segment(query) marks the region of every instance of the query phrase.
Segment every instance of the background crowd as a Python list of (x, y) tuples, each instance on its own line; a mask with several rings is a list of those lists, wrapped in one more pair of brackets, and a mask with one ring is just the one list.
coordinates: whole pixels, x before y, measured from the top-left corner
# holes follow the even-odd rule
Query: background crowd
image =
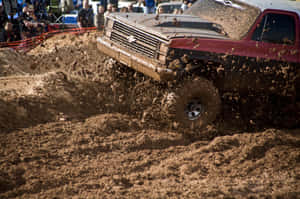
[[(39, 35), (44, 32), (48, 32), (48, 24), (59, 22), (56, 20), (63, 14), (73, 14), (76, 18), (76, 25), (79, 27), (91, 27), (95, 26), (99, 29), (103, 28), (105, 17), (112, 12), (143, 12), (147, 14), (152, 13), (164, 13), (163, 8), (156, 10), (157, 5), (162, 2), (171, 1), (169, 0), (136, 0), (138, 1), (129, 0), (127, 5), (122, 7), (124, 0), (49, 0), (0, 0), (0, 42), (7, 42), (16, 41)], [(176, 14), (181, 13), (191, 5), (194, 0), (183, 0), (180, 8), (176, 10)], [(96, 1), (96, 9), (92, 6)]]
[(53, 17), (50, 12), (48, 13), (46, 9), (49, 4), (50, 4), (50, 0), (32, 0), (16, 1), (12, 0), (10, 1), (6, 0), (0, 3), (0, 42), (7, 42), (20, 40), (25, 39), (29, 37), (36, 36), (43, 32), (47, 31), (47, 23), (51, 21)]

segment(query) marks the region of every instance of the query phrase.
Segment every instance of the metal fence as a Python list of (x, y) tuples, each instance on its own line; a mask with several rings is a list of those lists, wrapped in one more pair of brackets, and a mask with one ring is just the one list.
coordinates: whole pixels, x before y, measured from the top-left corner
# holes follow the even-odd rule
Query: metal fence
[(88, 32), (97, 30), (96, 29), (96, 27), (90, 27), (86, 28), (81, 28), (63, 29), (51, 30), (51, 31), (43, 33), (41, 35), (18, 41), (10, 42), (0, 42), (0, 48), (10, 48), (19, 51), (26, 52), (34, 48), (39, 45), (45, 40), (55, 35), (62, 34), (82, 34)]

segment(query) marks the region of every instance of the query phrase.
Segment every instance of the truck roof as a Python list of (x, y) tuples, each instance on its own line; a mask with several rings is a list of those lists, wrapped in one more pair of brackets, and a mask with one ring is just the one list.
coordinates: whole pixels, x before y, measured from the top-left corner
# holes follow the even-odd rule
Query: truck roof
[(193, 6), (184, 13), (194, 15), (212, 22), (221, 25), (230, 38), (235, 39), (240, 39), (246, 36), (248, 32), (256, 20), (259, 15), (265, 10), (270, 9), (295, 12), (300, 18), (300, 1), (282, 0), (197, 0), (193, 5)]
[[(300, 17), (300, 1), (282, 0), (237, 0), (239, 1), (249, 5), (257, 7), (263, 11), (263, 10), (270, 9), (276, 9), (296, 12)], [(223, 0), (225, 1), (227, 0)]]

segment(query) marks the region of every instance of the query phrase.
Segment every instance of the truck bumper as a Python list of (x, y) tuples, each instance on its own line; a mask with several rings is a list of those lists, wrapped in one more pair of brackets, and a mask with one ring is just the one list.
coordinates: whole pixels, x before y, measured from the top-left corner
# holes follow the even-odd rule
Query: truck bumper
[(134, 52), (129, 52), (129, 50), (124, 48), (124, 47), (117, 45), (109, 41), (102, 37), (98, 37), (97, 40), (97, 48), (105, 54), (115, 59), (121, 63), (126, 65), (148, 76), (149, 76), (158, 81), (168, 81), (174, 79), (176, 75), (172, 70), (162, 66), (160, 63), (155, 60), (150, 59), (146, 57), (141, 56)]

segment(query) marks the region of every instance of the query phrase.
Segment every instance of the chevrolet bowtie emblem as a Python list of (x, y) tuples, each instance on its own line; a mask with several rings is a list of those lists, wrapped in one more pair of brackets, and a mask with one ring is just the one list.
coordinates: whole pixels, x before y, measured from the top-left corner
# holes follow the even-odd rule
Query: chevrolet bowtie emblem
[(131, 35), (127, 37), (128, 42), (131, 43), (135, 42), (136, 40), (134, 36), (132, 35)]

